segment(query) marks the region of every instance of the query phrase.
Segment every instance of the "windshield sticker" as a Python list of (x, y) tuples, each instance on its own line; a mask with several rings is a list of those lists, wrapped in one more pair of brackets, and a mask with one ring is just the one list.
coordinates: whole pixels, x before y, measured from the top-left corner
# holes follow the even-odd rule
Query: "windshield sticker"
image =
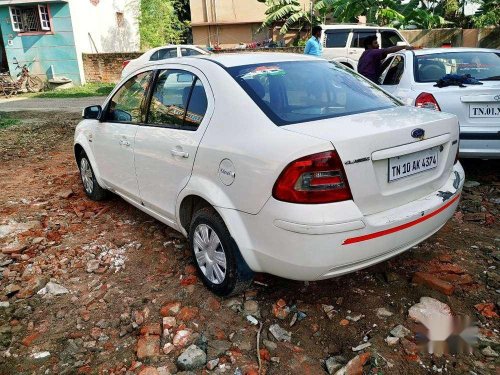
[(241, 78), (246, 79), (251, 79), (256, 77), (269, 76), (282, 76), (287, 74), (284, 70), (277, 66), (260, 66), (240, 76)]

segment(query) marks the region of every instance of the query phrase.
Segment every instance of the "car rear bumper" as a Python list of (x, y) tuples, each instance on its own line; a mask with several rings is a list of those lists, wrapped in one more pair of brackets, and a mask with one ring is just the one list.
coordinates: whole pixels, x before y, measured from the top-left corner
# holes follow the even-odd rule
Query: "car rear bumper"
[(438, 231), (453, 214), (458, 204), (465, 176), (461, 165), (457, 163), (445, 184), (438, 191), (399, 207), (375, 214), (363, 216), (353, 201), (319, 205), (303, 205), (286, 203), (271, 198), (256, 216), (229, 209), (218, 209), (249, 266), (255, 271), (268, 273), (295, 280), (317, 280), (337, 276), (367, 267), (390, 258), (412, 247)]
[(495, 159), (500, 158), (500, 129), (485, 132), (463, 131), (460, 134), (460, 150), (459, 154), (461, 158), (478, 158)]

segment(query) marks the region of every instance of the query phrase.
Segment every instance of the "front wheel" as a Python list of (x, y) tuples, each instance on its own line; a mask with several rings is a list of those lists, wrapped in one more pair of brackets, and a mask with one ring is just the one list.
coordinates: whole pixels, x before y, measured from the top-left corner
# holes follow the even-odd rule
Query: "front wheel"
[(28, 76), (26, 83), (26, 88), (28, 91), (33, 93), (41, 91), (43, 87), (43, 81), (38, 77)]
[(78, 164), (80, 171), (80, 175), (86, 195), (92, 200), (97, 201), (104, 200), (108, 195), (108, 191), (100, 186), (96, 178), (89, 160), (86, 154), (82, 150), (79, 160)]
[(222, 296), (226, 296), (244, 291), (251, 284), (253, 277), (253, 273), (249, 268), (241, 255), (236, 243), (230, 234), (221, 217), (211, 208), (203, 208), (196, 212), (192, 219), (189, 232), (189, 242), (198, 271), (205, 286), (215, 294)]

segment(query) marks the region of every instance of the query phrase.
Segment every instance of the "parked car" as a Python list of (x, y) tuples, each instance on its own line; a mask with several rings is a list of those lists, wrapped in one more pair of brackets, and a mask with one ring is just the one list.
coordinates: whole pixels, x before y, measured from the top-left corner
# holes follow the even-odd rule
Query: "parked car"
[(150, 61), (156, 61), (178, 57), (202, 55), (210, 54), (210, 52), (202, 48), (192, 45), (168, 45), (165, 46), (154, 48), (146, 52), (136, 59), (124, 61), (122, 65), (122, 72), (121, 77), (123, 78), (135, 69), (140, 67)]
[(264, 272), (296, 280), (320, 280), (354, 271), (388, 259), (414, 246), (440, 229), (455, 212), (464, 180), (464, 172), (457, 159), (459, 128), (455, 115), (406, 106), (364, 78), (340, 64), (298, 54), (255, 53), (203, 56), (165, 60), (146, 65), (118, 84), (102, 105), (89, 107), (83, 111), (84, 120), (75, 129), (74, 150), (86, 194), (93, 200), (104, 199), (108, 190), (114, 192), (136, 207), (184, 234), (188, 239), (196, 266), (205, 285), (216, 294), (227, 295), (244, 289), (252, 279), (253, 272)]
[[(407, 104), (452, 113), (459, 117), (460, 129), (460, 156), (466, 158), (500, 158), (500, 51), (492, 49), (470, 48), (441, 48), (409, 51), (402, 51), (390, 56), (384, 61), (379, 82), (383, 88), (397, 97)], [(447, 74), (470, 75), (480, 81), (482, 85), (475, 85), (436, 87), (436, 82)]]
[(373, 35), (377, 36), (379, 45), (384, 48), (400, 45), (407, 45), (409, 44), (403, 36), (396, 29), (388, 27), (381, 27), (376, 25), (350, 24), (335, 24), (333, 25), (321, 25), (323, 30), (321, 40), (323, 47), (323, 53), (322, 57), (328, 60), (342, 63), (352, 69), (357, 70), (357, 64), (360, 57), (364, 50), (364, 39), (369, 36)]

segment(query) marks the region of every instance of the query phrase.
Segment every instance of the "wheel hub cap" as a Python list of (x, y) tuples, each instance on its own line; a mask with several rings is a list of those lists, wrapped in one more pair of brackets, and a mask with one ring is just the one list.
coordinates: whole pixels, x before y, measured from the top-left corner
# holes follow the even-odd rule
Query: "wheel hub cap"
[(194, 253), (199, 267), (206, 278), (214, 284), (220, 284), (224, 281), (226, 273), (226, 257), (225, 252), (218, 236), (212, 228), (205, 224), (201, 224), (196, 227), (194, 234)]
[(81, 176), (84, 187), (87, 192), (87, 193), (91, 194), (93, 190), (93, 178), (92, 171), (90, 167), (90, 165), (86, 158), (82, 158), (81, 162), (80, 167)]

